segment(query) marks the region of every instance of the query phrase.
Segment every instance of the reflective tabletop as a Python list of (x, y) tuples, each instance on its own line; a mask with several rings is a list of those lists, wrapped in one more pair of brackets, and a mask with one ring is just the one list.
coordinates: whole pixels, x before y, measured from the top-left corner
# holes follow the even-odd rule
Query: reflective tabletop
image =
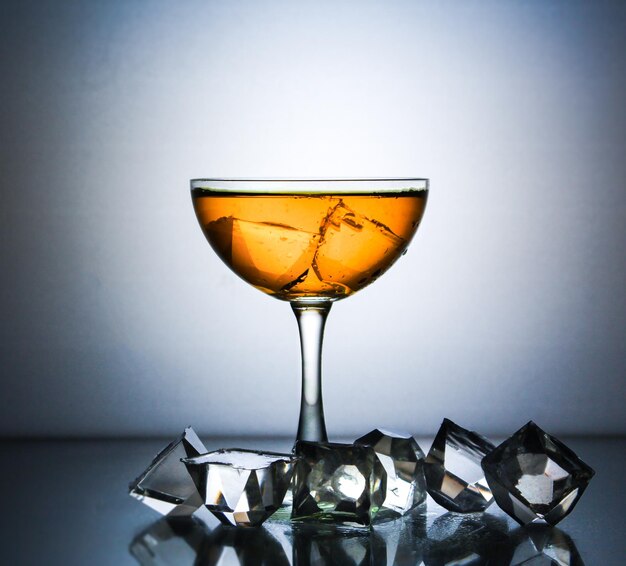
[[(1, 441), (3, 499), (1, 564), (13, 565), (221, 565), (450, 565), (454, 564), (475, 565), (621, 565), (626, 563), (626, 532), (623, 514), (626, 502), (623, 480), (626, 446), (626, 438), (562, 439), (597, 472), (574, 512), (555, 527), (521, 527), (493, 504), (486, 512), (465, 515), (448, 513), (429, 497), (426, 505), (402, 518), (375, 525), (371, 530), (293, 523), (283, 517), (274, 517), (257, 530), (223, 527), (216, 520), (207, 524), (193, 520), (167, 520), (128, 496), (127, 486), (171, 439), (151, 440)], [(292, 442), (287, 439), (202, 438), (207, 448), (234, 447), (289, 452)], [(426, 452), (432, 439), (417, 439)]]

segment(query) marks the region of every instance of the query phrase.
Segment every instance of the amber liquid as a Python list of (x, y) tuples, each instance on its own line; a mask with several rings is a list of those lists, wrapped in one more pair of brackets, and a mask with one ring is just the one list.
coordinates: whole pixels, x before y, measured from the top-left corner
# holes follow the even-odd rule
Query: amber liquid
[(284, 300), (323, 298), (334, 300), (345, 297), (365, 287), (385, 272), (406, 249), (420, 222), (426, 205), (427, 190), (371, 194), (302, 193), (294, 194), (238, 193), (194, 189), (192, 194), (195, 211), (207, 239), (220, 258), (240, 277), (263, 292)]

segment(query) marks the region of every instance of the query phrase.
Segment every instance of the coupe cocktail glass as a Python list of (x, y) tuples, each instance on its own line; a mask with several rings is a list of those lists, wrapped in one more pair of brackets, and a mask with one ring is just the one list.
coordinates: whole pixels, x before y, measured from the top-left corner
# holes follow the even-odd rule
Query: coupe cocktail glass
[(266, 294), (290, 303), (299, 325), (302, 359), (302, 396), (297, 439), (322, 442), (327, 440), (321, 393), (321, 354), (324, 325), (333, 302), (347, 297), (371, 283), (389, 268), (406, 250), (421, 221), (428, 195), (427, 179), (407, 178), (403, 179), (294, 179), (290, 180), (220, 179), (199, 179), (191, 181), (192, 200), (199, 223), (207, 239), (219, 257), (241, 278)]

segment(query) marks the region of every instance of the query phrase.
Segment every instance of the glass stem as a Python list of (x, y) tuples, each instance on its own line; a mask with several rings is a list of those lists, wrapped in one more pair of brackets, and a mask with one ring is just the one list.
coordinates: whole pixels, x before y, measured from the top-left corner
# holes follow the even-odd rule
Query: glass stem
[(321, 360), (323, 335), (326, 319), (332, 305), (331, 301), (317, 302), (306, 302), (300, 301), (291, 303), (298, 324), (301, 344), (302, 366), (302, 383), (301, 406), (297, 436), (297, 440), (303, 440), (319, 442), (327, 442), (327, 437), (323, 409), (321, 383)]

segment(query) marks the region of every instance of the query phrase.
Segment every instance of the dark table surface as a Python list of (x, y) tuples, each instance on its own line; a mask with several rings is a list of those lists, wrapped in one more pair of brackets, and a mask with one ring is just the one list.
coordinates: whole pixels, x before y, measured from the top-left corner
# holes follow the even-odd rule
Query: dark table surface
[[(157, 513), (128, 496), (127, 486), (149, 463), (155, 454), (171, 440), (2, 441), (1, 446), (2, 513), (0, 563), (10, 565), (116, 565), (269, 564), (371, 564), (375, 565), (520, 564), (531, 566), (547, 564), (626, 565), (626, 533), (624, 515), (626, 496), (624, 470), (626, 438), (562, 439), (596, 470), (596, 475), (575, 510), (554, 529), (524, 530), (494, 505), (484, 514), (462, 515), (448, 514), (428, 497), (426, 510), (367, 530), (347, 531), (296, 526), (283, 519), (267, 521), (262, 529), (224, 529), (214, 522), (206, 526), (189, 522), (175, 524), (161, 518)], [(289, 451), (291, 444), (287, 439), (203, 439), (207, 448), (234, 447)], [(556, 546), (546, 552), (559, 555), (524, 561), (543, 540)], [(427, 451), (431, 441), (418, 439), (422, 448)]]

